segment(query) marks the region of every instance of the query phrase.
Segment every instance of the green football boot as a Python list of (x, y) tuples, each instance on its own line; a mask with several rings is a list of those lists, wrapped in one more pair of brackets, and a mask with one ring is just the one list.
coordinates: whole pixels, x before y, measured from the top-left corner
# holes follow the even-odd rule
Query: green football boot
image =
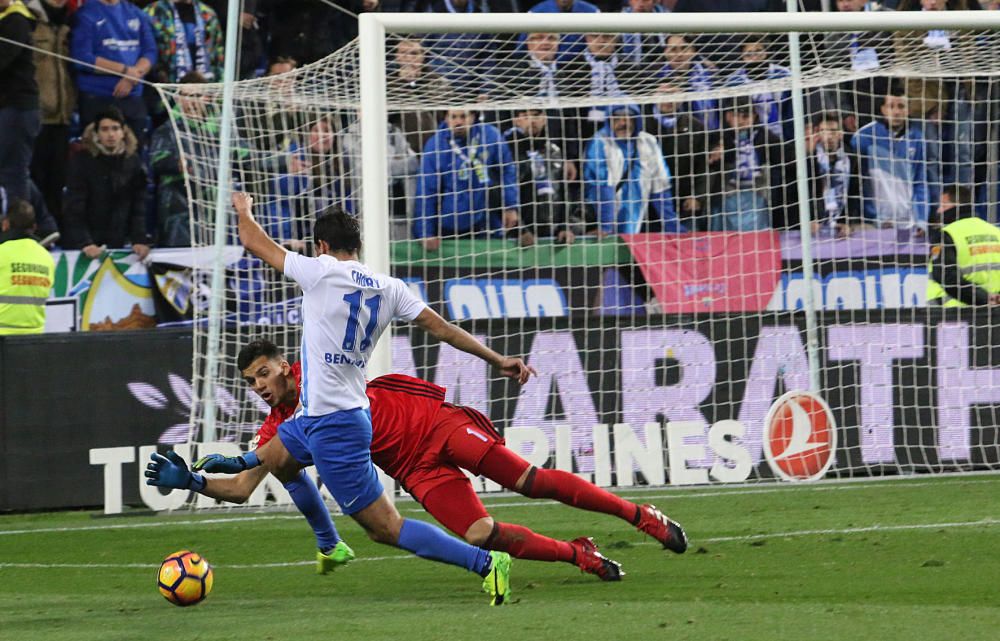
[(497, 551), (491, 551), (490, 554), (492, 562), (491, 569), (484, 579), (483, 584), (483, 590), (491, 596), (490, 606), (498, 606), (509, 602), (511, 596), (510, 575), (512, 560), (508, 553)]
[(355, 554), (351, 548), (343, 541), (339, 541), (328, 555), (318, 550), (316, 556), (316, 569), (318, 574), (325, 575), (332, 571), (337, 567), (345, 565), (355, 558)]

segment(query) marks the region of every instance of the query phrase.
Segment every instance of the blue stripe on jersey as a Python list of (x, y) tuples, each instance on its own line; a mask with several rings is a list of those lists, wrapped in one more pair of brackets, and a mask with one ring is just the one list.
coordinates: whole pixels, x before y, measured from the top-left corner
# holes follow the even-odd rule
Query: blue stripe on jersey
[(301, 348), (300, 348), (302, 368), (301, 369), (301, 388), (300, 401), (306, 415), (308, 415), (308, 367), (306, 343), (306, 325), (303, 321), (302, 326)]

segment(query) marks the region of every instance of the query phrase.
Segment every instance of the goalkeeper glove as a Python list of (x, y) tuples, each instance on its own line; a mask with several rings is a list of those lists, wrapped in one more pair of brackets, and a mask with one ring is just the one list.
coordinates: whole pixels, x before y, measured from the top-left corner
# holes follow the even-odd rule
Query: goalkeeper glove
[(165, 457), (155, 452), (150, 455), (151, 461), (147, 466), (145, 473), (147, 485), (171, 488), (192, 490), (199, 492), (206, 486), (206, 479), (201, 475), (192, 473), (188, 468), (184, 459), (172, 450), (167, 452)]
[(195, 471), (199, 471), (203, 470), (210, 473), (214, 473), (237, 474), (245, 470), (258, 466), (260, 463), (255, 452), (249, 452), (243, 455), (234, 457), (226, 457), (220, 454), (210, 454), (201, 458), (195, 462), (192, 469)]

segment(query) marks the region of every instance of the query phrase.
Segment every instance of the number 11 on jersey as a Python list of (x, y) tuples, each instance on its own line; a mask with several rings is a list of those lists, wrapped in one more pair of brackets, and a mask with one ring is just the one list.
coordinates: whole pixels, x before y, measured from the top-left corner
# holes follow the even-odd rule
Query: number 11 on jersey
[(343, 295), (343, 299), (350, 304), (349, 317), (341, 349), (345, 352), (354, 352), (359, 325), (359, 319), (362, 303), (370, 310), (370, 316), (364, 330), (364, 335), (358, 347), (359, 351), (364, 352), (371, 346), (372, 335), (377, 327), (379, 309), (381, 302), (381, 296), (377, 295), (363, 301), (363, 290), (357, 290), (352, 293)]

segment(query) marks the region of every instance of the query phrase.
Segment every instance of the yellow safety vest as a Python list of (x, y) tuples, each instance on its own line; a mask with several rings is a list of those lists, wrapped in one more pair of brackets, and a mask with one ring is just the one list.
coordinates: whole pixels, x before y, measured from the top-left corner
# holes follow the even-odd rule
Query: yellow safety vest
[[(957, 251), (957, 266), (966, 281), (981, 287), (990, 293), (1000, 293), (1000, 228), (976, 217), (970, 217), (958, 220), (944, 227), (941, 233), (947, 233), (951, 238)], [(929, 263), (928, 271), (927, 300), (928, 304), (939, 303), (943, 306), (950, 307), (966, 306), (961, 301), (951, 298), (940, 284), (930, 278), (931, 267)]]
[(33, 21), (36, 20), (34, 15), (21, 0), (14, 0), (6, 9), (0, 12), (0, 19), (6, 18), (9, 15), (17, 13)]
[(53, 259), (47, 250), (30, 237), (3, 242), (0, 246), (0, 335), (27, 334), (42, 333), (45, 323), (45, 304), (53, 284), (55, 267)]

